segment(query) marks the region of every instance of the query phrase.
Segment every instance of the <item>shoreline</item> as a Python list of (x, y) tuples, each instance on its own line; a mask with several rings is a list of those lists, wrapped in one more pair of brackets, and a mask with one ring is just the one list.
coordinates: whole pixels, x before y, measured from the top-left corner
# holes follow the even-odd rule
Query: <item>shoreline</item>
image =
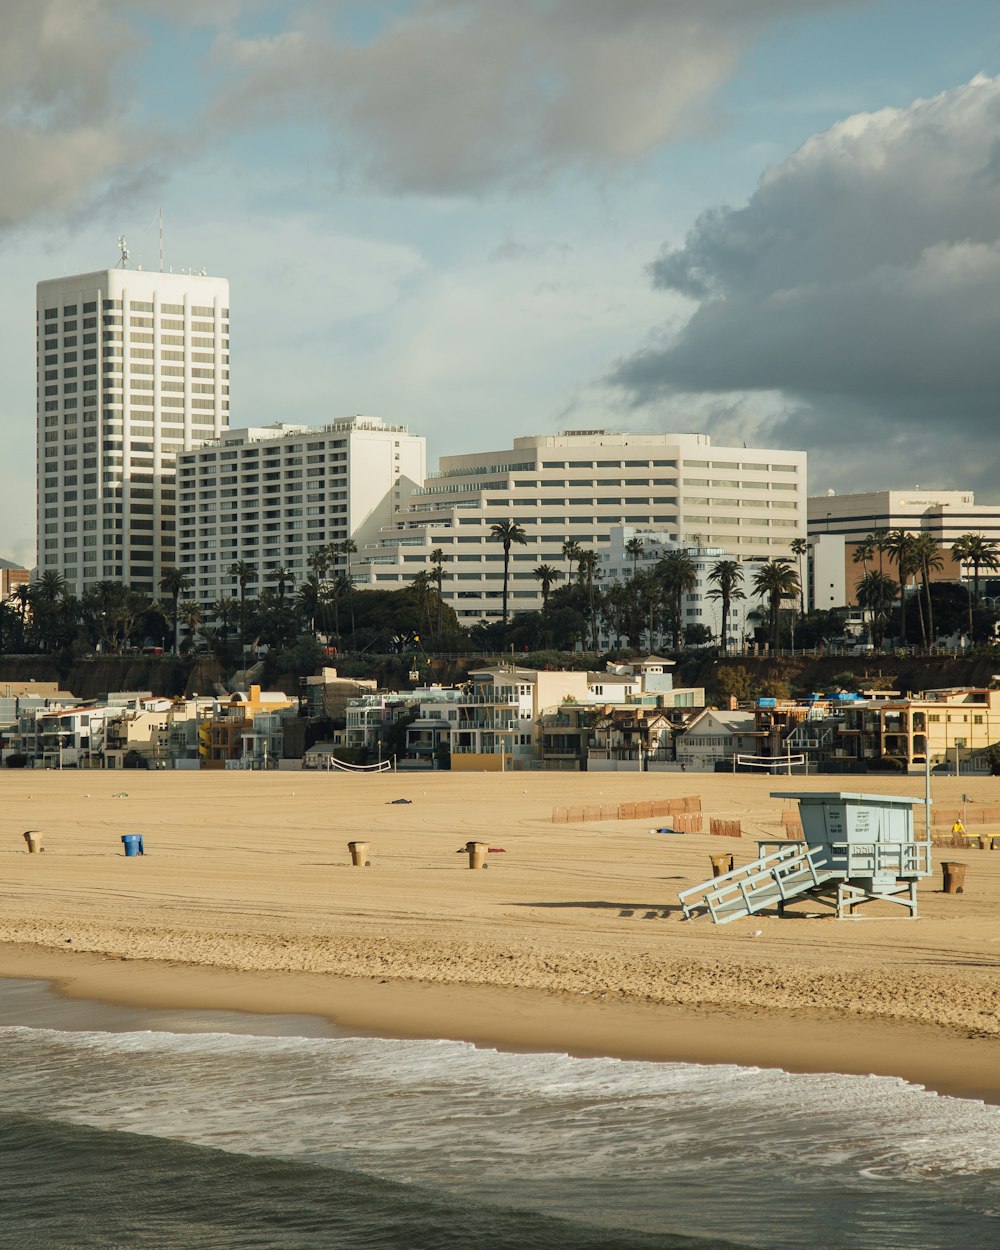
[(311, 1016), (360, 1035), (464, 1041), (480, 1047), (519, 1052), (556, 1052), (581, 1057), (778, 1069), (791, 1073), (830, 1073), (897, 1078), (940, 1094), (1000, 1105), (1000, 1076), (995, 1038), (966, 1036), (951, 1028), (822, 1013), (684, 1007), (638, 1002), (613, 996), (580, 996), (558, 991), (337, 976), (325, 973), (258, 972), (58, 950), (22, 944), (0, 943), (0, 978), (46, 981), (62, 998), (152, 1010), (217, 1010), (268, 1016)]

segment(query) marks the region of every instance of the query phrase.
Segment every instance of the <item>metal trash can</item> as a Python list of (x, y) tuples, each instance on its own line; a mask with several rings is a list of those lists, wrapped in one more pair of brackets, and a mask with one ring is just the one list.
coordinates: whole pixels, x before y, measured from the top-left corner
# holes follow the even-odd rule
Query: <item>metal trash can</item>
[(27, 851), (32, 854), (41, 852), (44, 835), (42, 831), (26, 831), (23, 835), (27, 845)]
[(349, 841), (348, 846), (352, 859), (353, 866), (370, 866), (370, 862), (368, 859), (370, 848), (370, 843), (363, 841)]
[(489, 849), (488, 844), (476, 841), (469, 841), (466, 845), (466, 850), (469, 856), (469, 865), (470, 869), (480, 869), (486, 867), (486, 858)]
[(959, 894), (964, 892), (964, 879), (967, 865), (963, 862), (945, 861), (941, 864), (943, 876), (943, 892), (949, 894)]
[(733, 871), (734, 863), (734, 857), (732, 853), (710, 855), (713, 877), (719, 877)]
[(121, 835), (121, 840), (124, 847), (124, 852), (126, 857), (134, 857), (140, 855), (144, 855), (144, 847), (142, 835), (136, 834)]

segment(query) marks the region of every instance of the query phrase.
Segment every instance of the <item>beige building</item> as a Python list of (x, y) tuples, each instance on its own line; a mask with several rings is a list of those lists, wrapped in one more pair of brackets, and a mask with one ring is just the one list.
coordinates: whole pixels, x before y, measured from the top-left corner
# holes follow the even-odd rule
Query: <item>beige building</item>
[(1000, 742), (1000, 691), (981, 688), (949, 688), (926, 691), (920, 699), (891, 700), (847, 711), (841, 733), (847, 750), (854, 758), (895, 758), (905, 770), (923, 770), (929, 750), (931, 767), (952, 767), (959, 771), (990, 772), (988, 749)]
[[(1000, 504), (977, 503), (973, 492), (912, 489), (849, 494), (830, 494), (808, 498), (808, 533), (824, 566), (816, 569), (817, 607), (842, 606), (826, 601), (843, 594), (842, 604), (856, 603), (856, 587), (866, 569), (853, 559), (859, 543), (868, 535), (878, 530), (901, 530), (931, 534), (940, 547), (943, 567), (930, 573), (934, 581), (958, 581), (964, 572), (950, 554), (953, 543), (965, 533), (977, 533), (1000, 543)], [(884, 573), (895, 578), (895, 567), (885, 555), (880, 560)], [(840, 554), (834, 542), (835, 535), (843, 538), (843, 550)], [(877, 552), (868, 570), (881, 566)]]
[(203, 603), (238, 595), (238, 578), (229, 571), (236, 561), (251, 564), (257, 573), (245, 589), (249, 598), (274, 585), (267, 574), (282, 567), (292, 571), (291, 589), (309, 575), (308, 556), (318, 547), (350, 539), (360, 548), (388, 524), (425, 477), (425, 438), (374, 417), (350, 417), (317, 428), (279, 423), (268, 427), (227, 430), (219, 439), (178, 457), (178, 566), (192, 577), (192, 597)]
[(439, 472), (414, 492), (411, 503), (359, 554), (356, 572), (361, 583), (391, 590), (406, 586), (414, 574), (430, 567), (430, 553), (439, 547), (444, 555), (443, 595), (463, 625), (502, 617), (503, 546), (491, 537), (492, 525), (512, 520), (523, 527), (528, 542), (512, 546), (509, 613), (542, 607), (541, 587), (531, 571), (542, 563), (567, 571), (560, 547), (568, 539), (595, 550), (610, 543), (612, 527), (626, 525), (650, 529), (683, 545), (720, 547), (744, 559), (769, 559), (791, 555), (791, 542), (806, 532), (806, 454), (797, 452), (712, 446), (708, 435), (697, 434), (624, 433), (590, 430), (517, 438), (508, 450), (442, 457)]
[(102, 579), (122, 581), (147, 594), (156, 593), (162, 569), (176, 561), (174, 471), (177, 453), (219, 435), (229, 421), (229, 285), (225, 279), (118, 268), (39, 282), (37, 289), (37, 569), (60, 572), (75, 595)]

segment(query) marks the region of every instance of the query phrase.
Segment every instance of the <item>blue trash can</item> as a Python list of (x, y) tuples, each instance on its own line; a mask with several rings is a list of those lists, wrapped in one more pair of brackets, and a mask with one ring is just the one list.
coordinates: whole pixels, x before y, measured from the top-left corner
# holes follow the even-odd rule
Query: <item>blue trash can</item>
[(121, 837), (126, 857), (132, 857), (144, 854), (143, 840), (142, 835), (134, 834), (128, 834)]

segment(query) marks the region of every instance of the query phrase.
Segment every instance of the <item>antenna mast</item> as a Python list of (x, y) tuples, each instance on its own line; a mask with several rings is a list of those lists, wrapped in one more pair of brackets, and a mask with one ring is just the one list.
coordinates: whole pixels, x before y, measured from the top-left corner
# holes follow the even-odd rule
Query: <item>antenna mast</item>
[(158, 211), (159, 219), (159, 270), (162, 274), (164, 270), (164, 236), (163, 213), (163, 209), (161, 204)]
[(120, 251), (120, 259), (116, 267), (126, 269), (129, 258), (129, 251), (127, 246), (125, 236), (119, 235), (117, 241)]

